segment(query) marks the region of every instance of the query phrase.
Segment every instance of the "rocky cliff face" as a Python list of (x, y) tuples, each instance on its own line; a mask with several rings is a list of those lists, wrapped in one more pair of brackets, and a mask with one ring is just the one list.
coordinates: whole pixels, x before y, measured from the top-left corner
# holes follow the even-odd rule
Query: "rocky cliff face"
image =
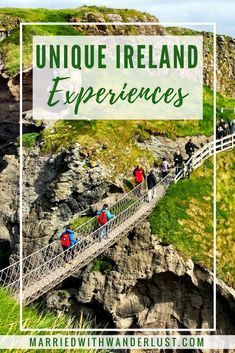
[[(144, 221), (131, 232), (131, 233), (105, 252), (100, 260), (112, 265), (95, 272), (93, 263), (82, 272), (78, 274), (79, 280), (74, 278), (66, 281), (63, 286), (63, 290), (53, 291), (47, 295), (47, 305), (57, 311), (65, 310), (77, 313), (91, 314), (96, 315), (96, 323), (102, 325), (108, 324), (108, 327), (125, 329), (134, 328), (157, 328), (167, 329), (176, 328), (183, 329), (189, 328), (194, 329), (199, 328), (206, 329), (213, 326), (213, 278), (211, 273), (195, 264), (190, 260), (186, 260), (169, 245), (160, 244), (153, 240), (148, 222)], [(224, 334), (231, 334), (235, 328), (234, 314), (235, 310), (234, 300), (235, 291), (218, 281), (217, 290), (217, 329)], [(98, 315), (98, 309), (102, 315)]]
[[(75, 220), (81, 212), (91, 216), (105, 202), (114, 203), (123, 191), (122, 187), (110, 181), (110, 172), (107, 167), (98, 162), (93, 161), (88, 151), (77, 144), (72, 148), (53, 155), (45, 155), (40, 152), (40, 148), (24, 149), (23, 178), (23, 247), (25, 256), (48, 244), (52, 236), (56, 231), (61, 232), (65, 225)], [(11, 248), (11, 261), (18, 260), (19, 248), (19, 161), (18, 152), (14, 145), (6, 145), (0, 152), (1, 161), (0, 166), (0, 187), (2, 203), (0, 214), (0, 238), (1, 248), (6, 246)]]
[[(2, 168), (0, 176), (0, 190), (1, 198), (0, 221), (0, 241), (2, 245), (1, 249), (4, 253), (6, 249), (10, 248), (13, 254), (18, 252), (19, 234), (19, 229), (18, 206), (19, 201), (18, 197), (19, 175), (19, 164), (17, 156), (13, 155), (5, 155), (1, 162)], [(14, 255), (11, 259), (14, 260)]]
[[(19, 114), (20, 110), (19, 103), (19, 86), (20, 76), (18, 72), (13, 78), (8, 77), (5, 72), (0, 70), (0, 137), (0, 148), (4, 145), (12, 142), (16, 142), (16, 140), (19, 135)], [(32, 72), (30, 69), (23, 72), (23, 111), (29, 111), (32, 107)]]
[(18, 84), (19, 84), (18, 80), (13, 79), (9, 79), (6, 75), (0, 75), (0, 119), (1, 123), (0, 124), (0, 146), (16, 140), (16, 138), (19, 134), (19, 88)]
[(92, 161), (89, 151), (83, 148), (79, 144), (75, 144), (72, 148), (50, 156), (41, 154), (39, 147), (25, 151), (24, 156), (23, 179), (23, 205), (24, 225), (24, 254), (26, 255), (47, 244), (56, 229), (62, 230), (66, 224), (76, 218), (80, 212), (85, 211), (90, 215), (96, 208), (96, 202), (98, 207), (101, 200), (105, 200), (110, 202), (114, 202), (118, 194), (124, 190), (110, 181), (110, 172), (107, 167), (98, 162)]
[[(235, 73), (235, 39), (227, 36), (218, 35), (216, 39), (217, 41), (217, 58), (216, 56), (217, 64), (217, 70), (216, 74), (217, 78), (217, 90), (223, 95), (229, 97), (234, 98), (235, 88), (235, 79), (234, 81)], [(206, 86), (213, 87), (213, 69), (214, 65), (213, 62), (214, 58), (213, 51), (213, 34), (205, 32), (203, 36), (204, 42), (204, 82)]]
[[(164, 156), (172, 166), (174, 164), (173, 157), (176, 151), (179, 150), (184, 160), (187, 160), (188, 156), (185, 151), (185, 143), (189, 140), (190, 136), (186, 137), (180, 137), (173, 140), (169, 138), (161, 136), (151, 135), (150, 139), (143, 142), (138, 142), (138, 146), (142, 149), (151, 151), (154, 156), (156, 160), (161, 160)], [(207, 144), (208, 142), (213, 140), (213, 136), (209, 137), (202, 135), (200, 136), (194, 136), (193, 141), (199, 148)]]

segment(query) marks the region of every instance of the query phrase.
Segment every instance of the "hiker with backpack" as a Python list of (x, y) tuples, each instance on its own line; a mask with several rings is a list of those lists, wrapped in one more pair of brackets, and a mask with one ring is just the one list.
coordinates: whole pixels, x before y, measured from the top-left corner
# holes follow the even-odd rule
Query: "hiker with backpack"
[[(64, 251), (71, 249), (71, 256), (73, 259), (74, 255), (74, 247), (77, 243), (79, 241), (75, 239), (75, 235), (73, 230), (72, 230), (70, 225), (68, 225), (63, 233), (61, 234), (60, 239), (61, 244)], [(65, 260), (66, 258), (66, 254), (69, 252), (66, 252), (65, 255)]]
[(148, 202), (151, 202), (152, 199), (155, 198), (155, 189), (154, 187), (156, 186), (157, 182), (156, 178), (154, 174), (154, 170), (152, 169), (151, 169), (147, 176), (147, 180), (148, 194)]
[(104, 204), (101, 210), (97, 212), (98, 218), (98, 222), (101, 227), (100, 231), (99, 240), (106, 239), (108, 236), (108, 229), (109, 221), (116, 216), (112, 215), (108, 209), (108, 205), (106, 204)]
[(136, 186), (136, 195), (139, 197), (141, 197), (141, 189), (142, 189), (141, 185), (145, 178), (145, 174), (144, 169), (140, 166), (139, 165), (133, 170), (133, 174)]
[(191, 137), (188, 142), (185, 144), (185, 148), (186, 154), (188, 154), (189, 157), (188, 160), (190, 159), (195, 151), (195, 149), (199, 149), (200, 148), (193, 143)]

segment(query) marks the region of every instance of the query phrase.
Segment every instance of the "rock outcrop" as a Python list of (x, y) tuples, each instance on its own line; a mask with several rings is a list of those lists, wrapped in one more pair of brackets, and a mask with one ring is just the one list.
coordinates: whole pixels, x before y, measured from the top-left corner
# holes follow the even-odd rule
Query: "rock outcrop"
[(17, 136), (19, 136), (19, 90), (18, 81), (16, 82), (14, 78), (10, 79), (5, 75), (0, 74), (0, 122), (1, 120), (0, 129), (0, 146), (16, 140)]
[[(98, 306), (104, 313), (109, 327), (126, 329), (131, 328), (161, 328), (195, 329), (199, 328), (206, 329), (213, 326), (213, 277), (211, 273), (189, 260), (185, 260), (171, 245), (166, 246), (153, 240), (148, 222), (143, 222), (131, 232), (131, 233), (105, 252), (99, 260), (113, 264), (107, 270), (93, 271), (93, 264), (84, 270), (82, 274), (78, 274), (79, 280), (72, 282), (72, 289), (70, 282), (65, 283), (63, 288), (67, 293), (53, 291), (47, 295), (48, 306), (58, 311), (63, 309), (81, 312), (90, 314), (92, 306), (96, 311)], [(224, 334), (230, 334), (234, 332), (235, 324), (234, 315), (235, 311), (234, 302), (235, 294), (234, 290), (228, 287), (224, 283), (219, 281), (217, 287), (217, 329)], [(63, 305), (62, 297), (66, 298)], [(99, 316), (95, 319), (99, 322)]]
[[(190, 136), (184, 137), (180, 137), (173, 140), (169, 138), (162, 136), (157, 136), (157, 134), (151, 134), (150, 139), (140, 143), (138, 143), (138, 146), (143, 149), (151, 151), (154, 156), (156, 160), (161, 160), (165, 156), (169, 162), (173, 164), (173, 157), (176, 151), (179, 150), (186, 161), (189, 158), (185, 151), (185, 143), (189, 140)], [(209, 142), (213, 140), (213, 136), (209, 137), (203, 135), (199, 136), (193, 136), (193, 142), (200, 148), (205, 145)]]
[[(229, 97), (234, 98), (235, 86), (234, 88), (235, 66), (235, 39), (230, 37), (221, 35), (217, 35), (217, 48), (216, 52), (217, 56), (216, 58), (217, 64), (217, 69), (216, 73), (217, 79), (217, 91), (223, 95)], [(214, 78), (213, 77), (214, 58), (213, 51), (213, 34), (211, 33), (203, 32), (204, 46), (204, 84), (210, 87), (213, 87)]]
[[(19, 85), (20, 76), (19, 73), (12, 77), (8, 77), (6, 73), (0, 70), (0, 137), (0, 147), (11, 142), (16, 142), (16, 140), (19, 135), (19, 115), (20, 111), (19, 102), (19, 96), (20, 92)], [(29, 69), (23, 72), (23, 111), (26, 111), (32, 109), (32, 71), (33, 70)]]
[(23, 185), (24, 253), (26, 255), (34, 251), (47, 244), (57, 228), (60, 232), (68, 222), (72, 222), (81, 212), (92, 215), (96, 208), (96, 203), (108, 198), (114, 202), (116, 198), (123, 190), (110, 180), (110, 170), (99, 162), (93, 163), (91, 157), (87, 151), (82, 148), (79, 144), (75, 144), (71, 149), (62, 151), (49, 156), (41, 153), (39, 147), (24, 150)]
[[(160, 21), (154, 16), (144, 14), (138, 15), (131, 15), (123, 16), (123, 14), (114, 13), (104, 14), (98, 10), (96, 11), (88, 11), (84, 13), (82, 17), (79, 18), (71, 17), (69, 21), (75, 24), (79, 22), (84, 24), (74, 25), (74, 28), (88, 35), (165, 35), (165, 30), (163, 26), (156, 24)], [(114, 22), (131, 22), (129, 23), (139, 22), (140, 25), (126, 26), (118, 25)], [(154, 25), (142, 25), (140, 24), (146, 22), (153, 22)], [(114, 24), (108, 25), (100, 24), (98, 23), (111, 22)], [(95, 23), (96, 24), (88, 25), (85, 24), (87, 22)]]
[(0, 220), (0, 242), (8, 243), (11, 249), (11, 253), (16, 253), (18, 249), (19, 237), (19, 229), (18, 206), (19, 200), (18, 196), (19, 184), (19, 164), (18, 157), (14, 155), (5, 155), (2, 160), (2, 168), (5, 168), (1, 171), (0, 178), (0, 191), (1, 197)]

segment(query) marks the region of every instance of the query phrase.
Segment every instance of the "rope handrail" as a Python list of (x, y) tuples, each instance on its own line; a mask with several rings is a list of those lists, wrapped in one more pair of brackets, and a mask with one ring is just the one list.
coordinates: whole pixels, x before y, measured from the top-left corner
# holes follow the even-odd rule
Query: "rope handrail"
[[(64, 251), (60, 251), (62, 252), (58, 254), (54, 257), (60, 256), (63, 253), (65, 253), (69, 251), (72, 248), (75, 248), (76, 246), (81, 244), (81, 242), (86, 241), (88, 237), (94, 233), (98, 230), (102, 230), (106, 225), (102, 225), (96, 230), (92, 233), (87, 235), (76, 244), (74, 246), (69, 249), (68, 249)], [(144, 199), (147, 195), (147, 192), (140, 197), (141, 198), (136, 199), (135, 203), (131, 205), (126, 209), (124, 210), (119, 214), (113, 218), (108, 222), (109, 224), (113, 222), (115, 218), (119, 216), (120, 215), (125, 212), (137, 202), (138, 202)], [(156, 188), (163, 183), (162, 182), (166, 180), (172, 173), (173, 175), (173, 171), (171, 171), (168, 175), (159, 181), (154, 187), (155, 188)], [(97, 216), (94, 216), (93, 220), (94, 219), (98, 220), (97, 219)], [(135, 190), (138, 186), (133, 189), (131, 190)], [(116, 204), (115, 202), (112, 206)], [(143, 184), (144, 182), (140, 183)], [(51, 260), (47, 261), (50, 262), (50, 261)]]
[[(41, 265), (37, 268), (36, 268), (32, 271), (30, 273), (26, 273), (26, 274), (23, 278), (30, 274), (34, 271), (50, 262), (56, 258), (61, 256), (61, 255), (69, 253), (71, 249), (75, 249), (77, 247), (81, 245), (81, 242), (86, 242), (89, 237), (93, 235), (96, 231), (95, 231), (90, 234), (89, 234), (79, 242), (74, 245), (70, 248), (63, 251), (58, 254), (52, 259), (49, 260), (45, 263)], [(130, 208), (134, 205), (133, 204), (130, 206), (125, 210), (120, 213), (117, 217), (120, 216)], [(98, 228), (98, 230), (102, 231), (107, 225), (108, 224), (105, 224)], [(140, 199), (136, 200), (135, 204), (136, 203), (138, 202), (142, 199), (147, 195), (144, 194)], [(108, 222), (109, 226), (113, 222), (115, 218), (113, 218)]]
[[(102, 233), (102, 230), (106, 228), (108, 224), (109, 229), (113, 227), (111, 226), (118, 221), (123, 215), (132, 209), (135, 209), (136, 206), (145, 200), (147, 196), (147, 192), (145, 192), (142, 196), (138, 198), (135, 202), (128, 207), (115, 217), (110, 220), (107, 224), (103, 225), (96, 230), (89, 234), (79, 242), (73, 246), (73, 247), (61, 252), (54, 257), (55, 258), (50, 259), (31, 271), (25, 274), (22, 278), (24, 284), (28, 284), (30, 281), (33, 274), (40, 269), (44, 268), (43, 267), (47, 268), (47, 265), (60, 258), (64, 258), (69, 257), (65, 255), (70, 255), (71, 249), (76, 250), (77, 250), (77, 254), (81, 252), (80, 249), (82, 245), (82, 243), (85, 243), (97, 233)], [(174, 175), (174, 170), (172, 170), (169, 174), (159, 181), (154, 187), (154, 189), (157, 189), (160, 185), (164, 184), (168, 178)], [(24, 283), (24, 279), (30, 276), (30, 280), (28, 282)]]
[[(63, 251), (57, 240), (47, 245), (22, 259), (23, 275), (22, 277), (24, 288), (41, 278), (41, 273), (48, 274), (57, 268), (64, 268), (64, 264), (69, 260), (72, 251), (82, 255), (84, 251), (96, 245), (100, 240), (100, 235), (107, 228), (107, 224), (103, 226), (99, 226), (97, 220), (97, 216), (95, 216), (75, 229), (81, 237), (82, 236), (81, 240), (71, 248)], [(168, 173), (165, 178), (161, 179), (154, 187), (162, 198), (166, 189), (172, 181), (177, 182), (185, 173), (185, 169), (189, 167), (193, 169), (198, 167), (205, 159), (215, 152), (234, 147), (234, 142), (235, 134), (231, 134), (222, 138), (222, 139), (209, 142), (198, 151), (185, 163), (185, 167), (178, 172), (174, 169)], [(138, 185), (120, 198), (109, 207), (110, 211), (114, 213), (116, 212), (115, 217), (108, 222), (108, 226), (109, 232), (114, 231), (126, 221), (132, 217), (143, 208), (146, 203), (148, 193), (145, 191), (141, 198), (136, 195)], [(19, 270), (20, 260), (0, 271), (0, 283), (11, 291), (16, 291), (19, 286)], [(140, 186), (143, 187), (146, 181), (143, 181)]]

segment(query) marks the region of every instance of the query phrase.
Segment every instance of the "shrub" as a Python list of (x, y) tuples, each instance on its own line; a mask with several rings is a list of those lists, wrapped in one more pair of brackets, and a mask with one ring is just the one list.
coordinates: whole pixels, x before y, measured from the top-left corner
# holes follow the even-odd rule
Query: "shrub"
[[(30, 133), (27, 133), (22, 135), (22, 143), (24, 147), (29, 147), (27, 148), (35, 146), (37, 141), (38, 141), (40, 137), (40, 133), (34, 132)], [(19, 144), (19, 140), (18, 138), (18, 142)]]

